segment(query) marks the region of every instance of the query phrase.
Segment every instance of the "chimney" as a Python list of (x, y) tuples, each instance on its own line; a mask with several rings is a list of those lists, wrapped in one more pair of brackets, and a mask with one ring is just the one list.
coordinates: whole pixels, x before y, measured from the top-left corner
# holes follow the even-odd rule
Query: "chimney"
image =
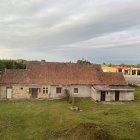
[(46, 60), (41, 60), (41, 64), (45, 64), (46, 62)]
[(41, 62), (45, 63), (47, 61), (45, 60), (41, 60)]

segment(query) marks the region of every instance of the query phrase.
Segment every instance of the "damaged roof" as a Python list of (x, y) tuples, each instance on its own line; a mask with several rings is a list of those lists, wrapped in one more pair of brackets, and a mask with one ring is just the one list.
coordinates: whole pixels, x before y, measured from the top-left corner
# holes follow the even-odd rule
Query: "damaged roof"
[(0, 83), (3, 84), (47, 84), (52, 85), (56, 84), (69, 85), (127, 85), (127, 83), (124, 78), (122, 74), (118, 73), (109, 73), (103, 72), (100, 65), (98, 64), (82, 64), (68, 63), (48, 62), (30, 62), (27, 64), (27, 68), (24, 70), (15, 69), (13, 70), (5, 70), (5, 71), (0, 77)]

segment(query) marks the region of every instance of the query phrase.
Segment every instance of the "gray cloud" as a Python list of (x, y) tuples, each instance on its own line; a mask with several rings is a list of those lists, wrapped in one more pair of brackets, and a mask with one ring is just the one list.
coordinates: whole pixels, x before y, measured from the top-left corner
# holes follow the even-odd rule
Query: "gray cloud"
[[(126, 48), (124, 50), (129, 50), (134, 47), (132, 56), (130, 52), (128, 57), (126, 57), (125, 62), (132, 63), (128, 60), (134, 59), (136, 64), (140, 58), (138, 56), (136, 57), (135, 53), (137, 53), (140, 42), (140, 20), (139, 16), (140, 10), (140, 0), (108, 0), (104, 1), (100, 0), (73, 0), (69, 1), (61, 0), (21, 0), (23, 1), (15, 0), (0, 0), (0, 54), (1, 58), (13, 58), (36, 59), (46, 59), (52, 61), (66, 61), (75, 60), (81, 58), (86, 58), (91, 60), (95, 59), (92, 55), (100, 57), (96, 57), (96, 62), (107, 61), (112, 58), (112, 63), (114, 60), (113, 56), (121, 62), (120, 58), (124, 60), (123, 53), (114, 52), (116, 48), (121, 51), (121, 48)], [(102, 52), (106, 52), (105, 54)], [(97, 54), (93, 53), (96, 52)]]

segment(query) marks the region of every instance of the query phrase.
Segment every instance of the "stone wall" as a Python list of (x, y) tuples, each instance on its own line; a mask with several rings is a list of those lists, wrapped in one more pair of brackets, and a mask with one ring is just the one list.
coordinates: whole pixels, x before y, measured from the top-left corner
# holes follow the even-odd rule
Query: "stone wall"
[(26, 99), (30, 98), (29, 89), (30, 88), (26, 85), (13, 85), (12, 88), (13, 89), (12, 92), (12, 98), (17, 99)]
[[(66, 88), (72, 96), (77, 97), (90, 97), (96, 101), (98, 100), (99, 102), (101, 99), (101, 93), (100, 91), (96, 91), (93, 87), (86, 85), (75, 85), (67, 86), (57, 85), (53, 86), (47, 85), (40, 85), (40, 88), (38, 90), (38, 96), (37, 98), (45, 99), (48, 98), (57, 99), (62, 98), (66, 96), (65, 93)], [(15, 99), (30, 99), (31, 97), (31, 93), (29, 91), (30, 86), (28, 85), (20, 84), (16, 85), (16, 84), (11, 86), (12, 87), (12, 98)], [(124, 91), (120, 91), (119, 101), (129, 101), (134, 100), (134, 92)], [(9, 87), (11, 87), (8, 85), (4, 85), (0, 86), (0, 99), (5, 99), (7, 97), (6, 94), (6, 88)], [(115, 101), (115, 91), (109, 91), (107, 92), (106, 93), (106, 101)], [(48, 89), (48, 93), (43, 93), (43, 87), (47, 87)], [(57, 87), (61, 87), (61, 93), (56, 93), (56, 89)], [(74, 93), (74, 88), (78, 88), (78, 93)]]
[[(70, 86), (54, 85), (53, 86), (47, 85), (39, 85), (40, 88), (38, 90), (38, 98), (54, 98), (52, 99), (64, 98), (66, 96), (65, 93), (66, 88), (72, 96), (77, 97), (90, 97), (91, 95), (91, 88), (90, 86), (86, 86), (82, 85), (84, 86), (74, 85)], [(11, 86), (12, 90), (12, 98), (15, 99), (30, 99), (31, 97), (31, 93), (29, 91), (30, 86), (29, 85), (19, 84), (15, 84)], [(0, 86), (0, 98), (2, 99), (6, 98), (6, 88), (10, 86), (8, 85), (4, 85)], [(43, 93), (43, 87), (47, 87), (48, 89), (48, 93)], [(56, 89), (57, 87), (61, 87), (61, 93), (56, 93)], [(78, 93), (74, 93), (74, 88), (78, 88)]]
[(0, 99), (5, 99), (6, 97), (6, 86), (4, 85), (5, 86), (0, 86)]

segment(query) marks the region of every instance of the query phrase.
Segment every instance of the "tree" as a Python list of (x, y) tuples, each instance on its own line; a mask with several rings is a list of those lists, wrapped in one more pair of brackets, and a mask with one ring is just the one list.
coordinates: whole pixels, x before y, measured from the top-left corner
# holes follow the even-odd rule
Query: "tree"
[(136, 67), (139, 68), (140, 68), (140, 64), (137, 64)]
[(89, 61), (84, 59), (80, 60), (76, 60), (78, 61), (75, 63), (80, 64), (93, 64)]
[(0, 71), (3, 71), (5, 68), (10, 69), (25, 69), (26, 67), (26, 60), (19, 59), (17, 60), (11, 60), (4, 59), (0, 60)]

